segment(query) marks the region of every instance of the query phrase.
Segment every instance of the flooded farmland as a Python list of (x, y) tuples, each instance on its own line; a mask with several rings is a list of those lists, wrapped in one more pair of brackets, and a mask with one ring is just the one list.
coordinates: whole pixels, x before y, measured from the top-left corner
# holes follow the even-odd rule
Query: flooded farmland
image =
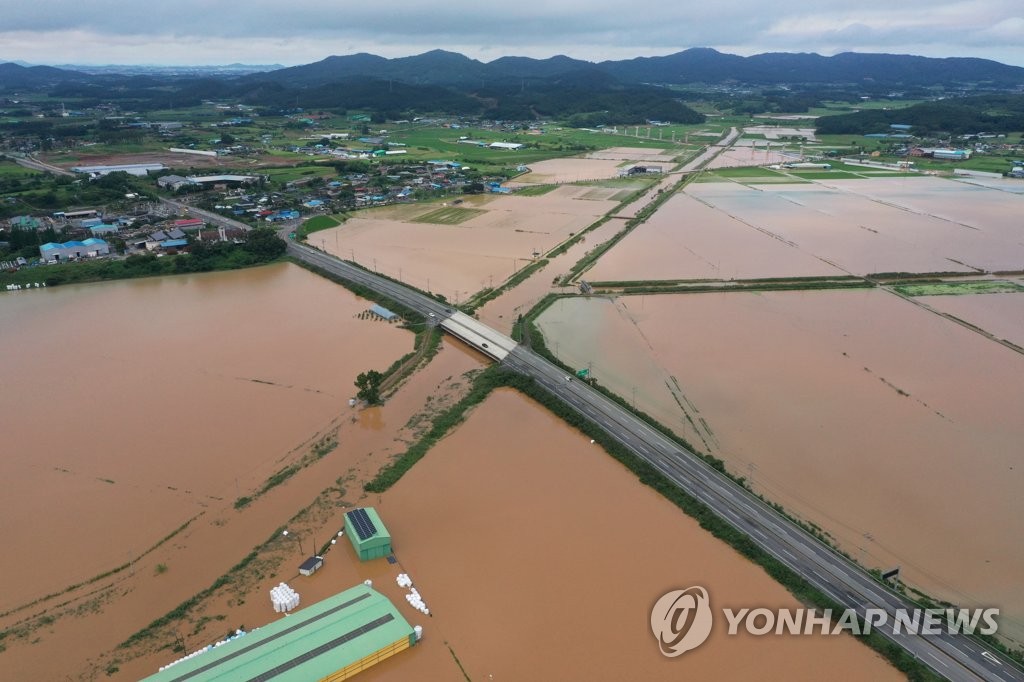
[(842, 271), (796, 246), (777, 239), (698, 200), (685, 192), (671, 198), (643, 224), (636, 228), (592, 267), (584, 277), (589, 281), (617, 281), (695, 279), (742, 279), (772, 277), (844, 275)]
[[(531, 262), (535, 253), (542, 254), (584, 229), (618, 203), (607, 197), (615, 192), (606, 188), (595, 199), (591, 186), (564, 186), (540, 196), (494, 196), (460, 205), (479, 212), (456, 224), (425, 222), (431, 214), (426, 212), (443, 208), (439, 203), (420, 208), (411, 218), (374, 217), (378, 213), (369, 211), (339, 227), (317, 233), (310, 238), (310, 243), (344, 259), (348, 259), (421, 289), (441, 294), (453, 301), (463, 301), (479, 290), (498, 285)], [(390, 210), (380, 215), (390, 216)]]
[(971, 272), (981, 270), (1016, 270), (1024, 267), (1024, 246), (1016, 235), (1019, 227), (1013, 218), (1024, 204), (1024, 197), (949, 180), (913, 177), (823, 181), (811, 183), (746, 186), (735, 183), (699, 183), (688, 186), (686, 192), (703, 203), (772, 237), (855, 274), (891, 272)]
[[(560, 184), (613, 178), (617, 177), (620, 168), (629, 165), (629, 160), (618, 155), (608, 158), (567, 158), (551, 159), (529, 164), (530, 172), (516, 177), (513, 181), (518, 184)], [(644, 150), (648, 152), (661, 150)]]
[[(356, 372), (384, 367), (411, 349), (412, 334), (393, 325), (358, 317), (370, 303), (296, 266), (283, 264), (241, 271), (72, 286), (9, 295), (0, 300), (0, 337), (8, 348), (33, 348), (19, 363), (5, 366), (0, 406), (5, 414), (3, 473), (9, 489), (0, 502), (7, 546), (1, 572), (15, 588), (3, 593), (3, 613), (125, 564), (123, 571), (58, 598), (79, 611), (66, 617), (48, 601), (5, 617), (0, 627), (8, 627), (45, 608), (57, 621), (33, 632), (31, 647), (7, 638), (4, 668), (18, 679), (63, 679), (66, 673), (86, 670), (85, 662), (205, 588), (340, 475), (364, 468), (372, 474), (395, 447), (396, 432), (423, 408), (423, 395), (444, 395), (445, 379), (479, 366), (480, 358), (459, 348), (443, 350), (428, 369), (413, 377), (411, 394), (398, 396), (384, 408), (355, 413), (347, 404)], [(277, 471), (303, 454), (312, 442), (339, 427), (339, 448), (239, 512), (233, 508), (236, 497), (253, 494)], [(191, 519), (189, 526), (149, 554), (145, 553)], [(34, 563), (25, 557), (55, 554), (61, 559)]]
[(1001, 631), (1019, 642), (1024, 634), (1024, 601), (1018, 579), (1024, 572), (1024, 547), (1007, 539), (1022, 536), (1024, 465), (1019, 446), (1023, 432), (1018, 410), (1024, 395), (1024, 356), (882, 290), (851, 291), (702, 294), (564, 300), (553, 305), (539, 320), (549, 348), (574, 367), (591, 367), (597, 380), (676, 430), (701, 449), (724, 459), (732, 472), (752, 479), (754, 489), (828, 531), (851, 556), (874, 568), (902, 567), (905, 581), (934, 595), (969, 605), (998, 604), (1003, 610)]
[[(0, 408), (5, 417), (5, 456), (0, 463), (4, 479), (13, 484), (1, 502), (9, 551), (0, 560), (0, 573), (25, 588), (21, 594), (6, 592), (0, 599), (1, 610), (124, 563), (213, 502), (235, 498), (274, 471), (283, 456), (317, 431), (352, 395), (355, 375), (366, 368), (384, 367), (411, 348), (411, 333), (380, 321), (354, 319), (370, 305), (340, 288), (291, 264), (242, 271), (75, 286), (5, 297), (0, 303), (0, 339), (7, 348), (31, 348), (18, 363), (5, 366)], [(41, 538), (59, 539), (64, 560), (39, 567), (21, 559), (38, 552)]]
[(995, 293), (979, 295), (953, 296), (919, 296), (914, 300), (936, 310), (953, 316), (979, 328), (999, 339), (1004, 340), (1024, 349), (1024, 294), (1018, 293)]
[[(432, 609), (424, 640), (423, 660), (442, 638), (471, 679), (619, 679), (676, 680), (686, 676), (710, 679), (821, 679), (839, 668), (847, 680), (900, 679), (900, 675), (877, 655), (851, 638), (774, 638), (728, 637), (719, 618), (707, 644), (679, 659), (663, 658), (649, 629), (650, 608), (663, 592), (692, 585), (706, 586), (715, 607), (755, 603), (773, 607), (796, 607), (798, 602), (765, 573), (709, 534), (581, 435), (531, 401), (510, 390), (499, 390), (473, 411), (466, 422), (436, 446), (377, 504), (394, 537), (396, 555)], [(455, 671), (434, 677), (429, 669), (418, 670), (421, 679), (461, 679)], [(411, 674), (415, 653), (401, 662)]]

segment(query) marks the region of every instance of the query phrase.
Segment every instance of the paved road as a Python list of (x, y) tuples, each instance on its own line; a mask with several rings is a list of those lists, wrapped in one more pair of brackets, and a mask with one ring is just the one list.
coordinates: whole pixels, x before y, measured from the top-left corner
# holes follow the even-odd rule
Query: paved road
[(196, 207), (187, 203), (162, 197), (159, 197), (159, 201), (163, 204), (173, 207), (178, 210), (186, 211), (195, 216), (201, 217), (209, 223), (217, 226), (237, 228), (247, 231), (254, 229), (250, 225), (224, 216), (217, 213)]
[(46, 163), (28, 155), (22, 156), (15, 156), (11, 156), (17, 164), (29, 169), (52, 173), (65, 176), (75, 177), (76, 173), (63, 168)]
[[(749, 536), (751, 540), (838, 603), (856, 609), (862, 617), (867, 608), (883, 608), (890, 614), (888, 623), (878, 629), (940, 675), (956, 682), (981, 680), (1024, 681), (1024, 673), (1010, 661), (972, 639), (961, 635), (907, 635), (892, 637), (893, 611), (914, 606), (870, 577), (863, 570), (779, 514), (775, 510), (628, 411), (580, 381), (566, 378), (564, 371), (529, 350), (518, 345), (503, 361), (506, 366), (529, 376), (581, 414), (606, 430), (609, 434), (741, 532)], [(310, 247), (289, 241), (289, 254), (341, 277), (373, 289), (415, 310), (444, 320), (453, 310), (433, 298), (363, 270)]]

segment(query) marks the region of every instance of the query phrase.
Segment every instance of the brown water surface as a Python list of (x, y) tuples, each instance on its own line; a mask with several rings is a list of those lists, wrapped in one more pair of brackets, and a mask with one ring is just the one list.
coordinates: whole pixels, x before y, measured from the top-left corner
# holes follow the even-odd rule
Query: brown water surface
[(830, 532), (847, 552), (871, 567), (902, 566), (904, 580), (937, 596), (968, 605), (1000, 606), (1004, 613), (1001, 632), (1019, 640), (1024, 636), (1024, 598), (1019, 579), (1024, 573), (1024, 545), (1009, 539), (1024, 536), (1024, 458), (1019, 445), (1024, 435), (1019, 406), (1024, 402), (1024, 356), (971, 330), (882, 290), (701, 294), (560, 300), (539, 318), (549, 348), (574, 367), (591, 367), (598, 381), (685, 436), (699, 448), (723, 458), (732, 472), (752, 479), (755, 489)]
[(916, 297), (914, 300), (938, 311), (949, 314), (984, 330), (999, 339), (1008, 341), (1024, 349), (1024, 293), (998, 293), (978, 295), (949, 295)]
[[(720, 610), (710, 639), (700, 648), (674, 660), (662, 657), (649, 627), (650, 608), (665, 591), (697, 585), (707, 587), (714, 609), (749, 605), (794, 609), (799, 603), (760, 569), (711, 535), (561, 420), (518, 393), (503, 389), (490, 396), (458, 429), (433, 448), (378, 504), (394, 538), (396, 554), (433, 612), (425, 623), (427, 640), (444, 640), (472, 680), (533, 680), (826, 679), (841, 669), (843, 680), (900, 680), (900, 675), (873, 652), (849, 637), (728, 637)], [(420, 679), (455, 679), (450, 676), (436, 678), (424, 669)]]
[[(241, 271), (60, 287), (0, 298), (0, 342), (17, 361), (4, 364), (0, 409), (4, 422), (0, 476), (6, 483), (0, 506), (6, 550), (0, 558), (0, 575), (16, 587), (0, 594), (0, 612), (126, 563), (198, 513), (227, 504), (261, 484), (296, 447), (307, 441), (347, 406), (356, 373), (369, 368), (383, 368), (411, 348), (412, 334), (391, 324), (355, 318), (370, 305), (349, 292), (294, 265), (282, 264)], [(26, 558), (55, 555), (60, 560), (30, 561)]]

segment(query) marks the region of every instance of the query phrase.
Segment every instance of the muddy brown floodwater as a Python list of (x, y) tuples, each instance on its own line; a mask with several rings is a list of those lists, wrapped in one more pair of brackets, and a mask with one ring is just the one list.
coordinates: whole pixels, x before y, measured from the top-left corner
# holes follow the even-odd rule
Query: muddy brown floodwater
[(751, 227), (748, 238), (736, 245), (744, 251), (754, 248), (764, 234), (854, 274), (905, 272), (959, 272), (1019, 270), (1024, 262), (1024, 247), (1019, 238), (1019, 214), (1024, 205), (1024, 196), (928, 176), (847, 180), (818, 180), (814, 182), (748, 186), (725, 182), (694, 183), (687, 187), (687, 194), (731, 218)]
[[(475, 409), (460, 427), (434, 447), (377, 505), (392, 534), (397, 557), (430, 607), (433, 616), (425, 620), (424, 650), (394, 658), (402, 668), (368, 672), (366, 679), (461, 679), (459, 673), (436, 658), (431, 649), (446, 644), (472, 680), (533, 680), (826, 679), (840, 669), (847, 680), (896, 680), (902, 677), (874, 652), (849, 637), (729, 637), (719, 608), (750, 605), (795, 609), (797, 601), (761, 569), (715, 538), (564, 422), (520, 394), (502, 388)], [(707, 588), (717, 617), (710, 639), (700, 648), (673, 660), (662, 656), (649, 626), (650, 608), (665, 591), (697, 585)]]
[[(279, 468), (278, 461), (322, 427), (354, 394), (354, 375), (368, 368), (382, 368), (410, 349), (411, 334), (385, 322), (355, 319), (369, 304), (327, 281), (289, 264), (240, 271), (54, 288), (0, 299), (0, 344), (9, 349), (24, 348), (17, 363), (6, 363), (0, 405), (5, 424), (0, 476), (8, 485), (0, 501), (7, 550), (0, 559), (0, 574), (17, 587), (0, 594), (0, 612), (127, 562), (210, 504), (233, 499)], [(58, 546), (61, 561), (24, 561)]]
[(754, 488), (801, 517), (821, 525), (852, 557), (876, 569), (902, 566), (902, 578), (915, 587), (966, 606), (998, 606), (1003, 610), (1000, 633), (1021, 642), (1024, 638), (1023, 545), (1014, 539), (1024, 536), (1024, 457), (1019, 446), (1024, 434), (1019, 408), (1024, 400), (1024, 356), (965, 327), (880, 289), (873, 290), (699, 294), (568, 300), (554, 304), (539, 320), (549, 348), (574, 367), (592, 366), (595, 379), (688, 438), (698, 448), (723, 458), (733, 473), (751, 478)]
[(672, 197), (644, 223), (636, 228), (583, 275), (589, 281), (623, 281), (685, 279), (740, 279), (770, 277), (845, 275), (843, 271), (792, 244), (785, 243), (698, 200), (684, 192)]
[(914, 300), (940, 312), (946, 313), (984, 330), (999, 339), (1008, 341), (1024, 349), (1024, 293), (1014, 292), (1012, 293), (997, 293), (978, 295), (948, 295), (916, 297)]
[[(338, 286), (288, 263), (248, 270), (54, 288), (0, 297), (0, 338), (7, 349), (31, 349), (4, 367), (0, 409), (4, 417), (2, 475), (7, 487), (0, 504), (6, 548), (0, 567), (8, 587), (0, 597), (2, 613), (130, 562), (132, 568), (3, 617), (0, 629), (30, 623), (28, 638), (7, 637), (2, 664), (13, 679), (89, 679), (87, 663), (209, 585), (342, 475), (372, 476), (389, 455), (405, 447), (395, 436), (423, 407), (423, 395), (439, 401), (460, 374), (481, 364), (474, 354), (445, 344), (438, 358), (410, 380), (410, 391), (392, 398), (384, 409), (357, 411), (347, 405), (356, 373), (369, 368), (381, 369), (412, 348), (412, 333), (387, 323), (358, 317), (370, 304)], [(252, 495), (278, 470), (297, 459), (312, 441), (338, 427), (340, 446), (239, 512), (232, 505), (239, 495)], [(141, 554), (192, 518), (192, 524), (150, 554)], [(42, 613), (57, 619), (43, 626), (24, 619)], [(164, 650), (142, 672), (151, 672), (169, 656)], [(68, 600), (71, 614), (57, 605)]]
[(439, 204), (407, 208), (417, 212), (406, 215), (391, 210), (363, 212), (363, 217), (349, 219), (343, 226), (315, 233), (309, 240), (310, 244), (426, 291), (442, 294), (454, 302), (465, 302), (471, 294), (488, 287), (496, 287), (532, 262), (535, 253), (543, 254), (584, 229), (618, 203), (603, 196), (590, 198), (594, 188), (582, 186), (564, 186), (541, 196), (488, 196), (469, 199), (459, 207), (480, 210), (479, 214), (455, 225), (414, 222), (418, 216), (444, 208)]

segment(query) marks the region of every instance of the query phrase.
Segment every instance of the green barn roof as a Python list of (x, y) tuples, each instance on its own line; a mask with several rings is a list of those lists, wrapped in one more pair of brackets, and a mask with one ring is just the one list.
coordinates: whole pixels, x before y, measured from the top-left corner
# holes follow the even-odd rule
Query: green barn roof
[(359, 585), (280, 619), (200, 655), (172, 666), (147, 678), (142, 682), (252, 682), (272, 679), (276, 682), (306, 682), (323, 678), (400, 640), (412, 637), (414, 630), (386, 596), (365, 585)]

